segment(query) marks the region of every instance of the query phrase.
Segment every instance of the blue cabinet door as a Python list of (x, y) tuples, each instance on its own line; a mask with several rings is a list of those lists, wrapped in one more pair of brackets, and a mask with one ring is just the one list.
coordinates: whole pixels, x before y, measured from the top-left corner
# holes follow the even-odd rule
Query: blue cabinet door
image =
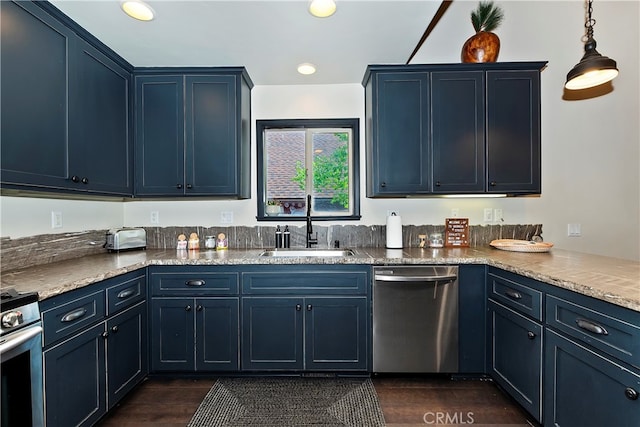
[(70, 89), (70, 118), (69, 122), (70, 134), (70, 186), (75, 190), (129, 196), (133, 195), (133, 154), (132, 121), (130, 104), (131, 73), (86, 42), (78, 40), (76, 52), (76, 66)]
[(147, 302), (143, 302), (118, 314), (107, 321), (107, 389), (108, 409), (110, 409), (141, 381), (145, 378), (148, 372), (147, 319)]
[(140, 196), (151, 195), (182, 195), (184, 191), (184, 111), (183, 76), (177, 75), (164, 75), (160, 76), (135, 76), (136, 139), (135, 143), (136, 161), (135, 194)]
[(367, 297), (329, 297), (305, 298), (304, 304), (305, 316), (305, 370), (358, 371), (366, 371), (368, 367), (368, 348), (369, 344), (368, 304)]
[(637, 395), (640, 391), (640, 370), (607, 357), (557, 333), (548, 328), (545, 337), (545, 416), (544, 425), (564, 427), (599, 427), (603, 426), (634, 427), (640, 425), (640, 400)]
[(186, 159), (185, 192), (189, 195), (206, 195), (211, 194), (232, 196), (238, 193), (238, 173), (240, 165), (237, 151), (238, 141), (236, 75), (213, 75), (211, 76), (185, 76), (185, 103)]
[(245, 297), (242, 302), (242, 370), (248, 371), (255, 370), (270, 371), (291, 370), (300, 370), (304, 368), (303, 349), (303, 306), (304, 302), (303, 298)]
[(19, 2), (1, 1), (0, 6), (0, 21), (1, 100), (1, 177), (3, 186), (22, 185), (64, 188), (69, 177), (69, 142), (67, 117), (69, 113), (69, 100), (67, 96), (71, 81), (69, 70), (73, 68), (75, 39), (75, 34), (31, 2)]
[(540, 119), (540, 70), (515, 70), (513, 71), (487, 71), (487, 132), (487, 170), (488, 192), (499, 193), (535, 194), (541, 193), (541, 152)]
[(542, 350), (543, 346), (542, 333), (543, 329), (541, 325), (494, 301), (488, 300), (490, 336), (488, 360), (489, 364), (488, 372), (494, 379), (498, 383), (538, 421), (542, 420)]
[(447, 194), (458, 193), (480, 193), (485, 191), (485, 178), (484, 173), (485, 161), (484, 138), (485, 121), (484, 94), (484, 71), (465, 71), (461, 72), (431, 72), (432, 135), (433, 155), (433, 192)]
[(239, 297), (233, 297), (229, 298), (201, 298), (196, 300), (196, 371), (239, 371)]
[(98, 419), (106, 413), (105, 354), (105, 324), (101, 323), (45, 351), (43, 355), (44, 361), (46, 425), (50, 427), (87, 426), (93, 425)]
[(152, 372), (161, 371), (193, 371), (195, 367), (195, 353), (194, 300), (190, 298), (168, 298), (164, 299), (153, 299), (151, 305), (151, 328), (150, 347), (151, 355), (150, 360)]
[(371, 122), (371, 127), (367, 132), (371, 143), (367, 145), (367, 197), (379, 197), (431, 193), (431, 151), (428, 125), (430, 112), (429, 93), (429, 73), (421, 72), (381, 73), (375, 74), (370, 83), (372, 87), (367, 88), (372, 104), (368, 112), (367, 122)]
[(459, 360), (458, 364), (459, 372), (466, 374), (481, 374), (486, 373), (486, 300), (485, 285), (486, 269), (484, 265), (463, 265), (459, 266), (458, 272), (459, 278), (458, 299), (459, 313), (458, 342)]

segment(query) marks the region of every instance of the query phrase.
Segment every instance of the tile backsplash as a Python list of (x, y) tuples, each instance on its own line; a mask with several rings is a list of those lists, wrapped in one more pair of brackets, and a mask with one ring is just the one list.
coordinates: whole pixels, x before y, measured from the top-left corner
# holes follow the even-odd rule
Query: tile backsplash
[[(0, 263), (2, 270), (12, 270), (106, 252), (104, 248), (106, 229), (79, 232), (41, 235), (17, 239), (5, 238), (0, 239)], [(177, 236), (181, 234), (188, 236), (192, 233), (197, 233), (203, 248), (205, 236), (216, 236), (220, 233), (225, 233), (230, 249), (239, 248), (257, 249), (275, 247), (275, 226), (266, 226), (205, 227), (197, 226), (171, 227), (146, 227), (148, 249), (172, 249), (176, 247)], [(342, 248), (384, 247), (386, 238), (386, 225), (335, 225), (325, 226), (315, 223), (314, 232), (318, 232), (318, 248), (333, 247), (337, 240)], [(492, 240), (505, 238), (529, 240), (536, 235), (542, 235), (542, 224), (531, 225), (473, 225), (469, 227), (470, 246), (486, 246)], [(418, 235), (439, 232), (444, 233), (444, 225), (403, 225), (403, 247), (417, 247), (419, 243)], [(289, 224), (291, 235), (291, 247), (305, 247), (306, 226), (296, 226)]]

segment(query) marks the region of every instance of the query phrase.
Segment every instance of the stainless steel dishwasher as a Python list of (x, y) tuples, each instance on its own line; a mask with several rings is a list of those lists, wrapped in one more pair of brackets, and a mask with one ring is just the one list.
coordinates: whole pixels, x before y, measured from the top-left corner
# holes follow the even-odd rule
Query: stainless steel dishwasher
[(458, 373), (458, 266), (384, 266), (374, 267), (373, 302), (373, 371), (379, 373)]

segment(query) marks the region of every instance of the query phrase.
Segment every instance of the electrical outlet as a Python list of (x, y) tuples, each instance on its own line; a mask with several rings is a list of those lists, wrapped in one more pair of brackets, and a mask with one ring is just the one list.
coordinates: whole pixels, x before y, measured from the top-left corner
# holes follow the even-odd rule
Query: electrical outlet
[(493, 218), (496, 223), (499, 223), (504, 222), (503, 214), (503, 210), (501, 209), (494, 209), (494, 218)]
[(234, 220), (234, 215), (233, 211), (222, 211), (221, 214), (220, 219), (222, 224), (232, 224)]
[(569, 223), (567, 229), (567, 236), (570, 237), (581, 237), (581, 224), (577, 223)]
[(483, 218), (484, 222), (493, 222), (493, 209), (489, 208), (485, 208), (484, 211), (484, 216)]
[(157, 211), (151, 211), (150, 214), (150, 222), (153, 224), (159, 224), (160, 220), (159, 219), (159, 212)]
[(453, 218), (457, 218), (459, 215), (459, 208), (452, 208), (451, 211), (451, 217)]
[(52, 211), (51, 214), (51, 228), (54, 229), (62, 228), (63, 226), (63, 221), (62, 212)]

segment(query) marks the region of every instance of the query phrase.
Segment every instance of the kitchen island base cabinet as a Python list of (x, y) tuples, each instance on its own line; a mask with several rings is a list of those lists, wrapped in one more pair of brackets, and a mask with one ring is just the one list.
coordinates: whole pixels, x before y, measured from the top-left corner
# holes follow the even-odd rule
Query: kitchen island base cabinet
[(293, 298), (249, 297), (243, 299), (243, 338), (242, 369), (270, 371), (278, 370), (297, 371), (362, 371), (367, 369), (367, 297), (319, 297)]
[(235, 371), (239, 370), (238, 353), (238, 298), (155, 298), (152, 303), (151, 364), (151, 372), (169, 371)]
[(545, 355), (546, 359), (545, 378), (545, 426), (572, 427), (599, 427), (604, 426), (635, 427), (640, 425), (640, 400), (637, 395), (640, 391), (640, 370), (608, 358), (548, 329), (545, 338)]

